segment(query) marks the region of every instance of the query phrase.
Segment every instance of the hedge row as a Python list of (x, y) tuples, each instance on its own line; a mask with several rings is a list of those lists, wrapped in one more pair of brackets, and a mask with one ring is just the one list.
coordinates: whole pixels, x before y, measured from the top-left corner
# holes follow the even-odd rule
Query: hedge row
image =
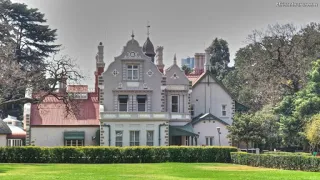
[(251, 166), (260, 167), (272, 168), (281, 169), (292, 170), (313, 171), (320, 171), (320, 158), (315, 157), (311, 156), (299, 155), (292, 155), (284, 154), (286, 155), (268, 154), (253, 154), (242, 152), (232, 152), (231, 155), (232, 163)]
[(0, 148), (0, 163), (148, 163), (171, 162), (222, 162), (226, 163), (231, 162), (230, 152), (234, 152), (238, 150), (233, 147), (140, 147), (67, 147), (55, 147), (51, 148), (30, 146), (32, 147), (6, 147)]
[(263, 152), (263, 154), (267, 154), (280, 155), (284, 155), (297, 156), (301, 156), (299, 155), (306, 156), (312, 156), (312, 155), (311, 153), (299, 152), (283, 152), (279, 151), (275, 152), (273, 151), (269, 151), (267, 152)]

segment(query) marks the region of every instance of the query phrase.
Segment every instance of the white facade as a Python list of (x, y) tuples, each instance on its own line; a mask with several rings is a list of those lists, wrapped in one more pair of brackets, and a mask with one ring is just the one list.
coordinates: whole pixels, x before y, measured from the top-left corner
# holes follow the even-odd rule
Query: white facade
[(7, 135), (5, 134), (0, 134), (0, 147), (2, 147), (6, 146), (7, 141), (7, 137), (6, 139)]
[[(198, 145), (205, 145), (209, 144), (210, 146), (210, 140), (209, 138), (213, 138), (212, 142), (214, 143), (211, 145), (218, 146), (220, 145), (219, 142), (219, 134), (217, 130), (217, 127), (220, 127), (220, 133), (221, 131), (220, 138), (221, 147), (222, 146), (228, 146), (230, 145), (229, 140), (227, 137), (228, 133), (228, 130), (226, 129), (226, 125), (216, 120), (203, 120), (194, 125), (194, 131), (199, 134), (198, 143)], [(209, 142), (207, 142), (207, 137), (208, 139)]]
[[(166, 121), (117, 121), (113, 122), (104, 122), (100, 129), (105, 132), (103, 141), (101, 145), (109, 146), (109, 139), (110, 141), (110, 146), (130, 146), (130, 143), (138, 143), (139, 146), (148, 146), (147, 142), (151, 144), (148, 144), (154, 146), (159, 146), (159, 127), (160, 129), (160, 146), (165, 146), (166, 130), (165, 126), (167, 126)], [(133, 137), (133, 132), (138, 131), (139, 137)], [(151, 131), (152, 137), (147, 140), (147, 137)], [(122, 142), (122, 144), (116, 144), (116, 140), (118, 142)], [(109, 137), (109, 129), (110, 131), (110, 140)], [(118, 137), (118, 141), (117, 138), (115, 138)]]
[(31, 144), (35, 145), (36, 146), (48, 146), (46, 147), (55, 146), (64, 146), (65, 142), (64, 141), (64, 132), (75, 131), (84, 131), (85, 133), (84, 145), (86, 146), (90, 146), (95, 145), (95, 141), (93, 139), (96, 135), (96, 133), (99, 128), (97, 127), (49, 127), (43, 126), (45, 127), (33, 127), (30, 134), (31, 136)]
[[(193, 86), (191, 97), (191, 103), (194, 109), (194, 115), (196, 116), (202, 113), (204, 114), (206, 113), (210, 113), (231, 125), (232, 121), (232, 118), (234, 114), (234, 102), (232, 98), (216, 81), (211, 75), (208, 74), (203, 76), (203, 78), (199, 80), (196, 85)], [(225, 111), (225, 115), (224, 113), (223, 111)]]

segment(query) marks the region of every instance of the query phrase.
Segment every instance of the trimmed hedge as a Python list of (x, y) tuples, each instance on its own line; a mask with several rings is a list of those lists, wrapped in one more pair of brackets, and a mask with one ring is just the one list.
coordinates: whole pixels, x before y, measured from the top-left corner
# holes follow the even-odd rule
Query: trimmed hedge
[(216, 162), (227, 163), (231, 162), (230, 152), (235, 152), (238, 150), (234, 147), (195, 147), (189, 146), (181, 147), (176, 147), (172, 146), (168, 147), (100, 147), (54, 147), (50, 148), (46, 147), (38, 147), (30, 146), (28, 147), (0, 147), (0, 163), (148, 163), (171, 162)]
[(320, 171), (320, 158), (315, 157), (311, 156), (302, 155), (276, 154), (253, 154), (242, 152), (231, 152), (231, 157), (232, 163), (251, 166), (260, 167), (272, 168), (290, 170), (314, 171)]
[(275, 152), (273, 151), (269, 151), (267, 152), (263, 152), (263, 154), (267, 154), (280, 155), (288, 155), (293, 156), (291, 155), (298, 156), (302, 156), (300, 155), (305, 156), (312, 156), (312, 155), (311, 153), (299, 152), (283, 152), (279, 151)]

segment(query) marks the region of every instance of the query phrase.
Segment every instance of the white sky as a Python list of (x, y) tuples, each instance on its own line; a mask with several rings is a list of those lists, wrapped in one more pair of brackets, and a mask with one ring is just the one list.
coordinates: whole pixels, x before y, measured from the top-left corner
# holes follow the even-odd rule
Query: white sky
[(63, 45), (64, 49), (62, 53), (76, 59), (81, 69), (88, 78), (83, 82), (93, 87), (95, 64), (95, 56), (97, 52), (97, 45), (101, 40), (105, 46), (105, 57), (106, 69), (109, 64), (117, 56), (121, 53), (123, 47), (130, 38), (131, 32), (134, 29), (135, 37), (142, 46), (145, 41), (147, 29), (146, 30), (147, 20), (151, 24), (150, 37), (155, 47), (160, 45), (164, 47), (164, 62), (167, 68), (172, 64), (174, 54), (177, 53), (177, 59), (193, 56), (196, 52), (204, 52), (205, 46), (209, 45), (215, 37), (222, 38), (229, 43), (232, 65), (235, 52), (241, 47), (245, 46), (246, 37), (255, 29), (259, 29), (266, 28), (268, 24), (283, 23), (293, 23), (298, 26), (304, 25), (310, 22), (319, 22), (320, 12), (320, 1), (316, 0), (284, 1), (281, 2), (304, 2), (319, 3), (319, 7), (299, 7), (277, 7), (277, 0), (270, 0), (266, 1), (258, 0), (156, 0), (11, 0), (14, 2), (22, 2), (32, 7), (38, 8), (40, 12), (44, 13), (50, 27), (58, 29), (58, 43)]

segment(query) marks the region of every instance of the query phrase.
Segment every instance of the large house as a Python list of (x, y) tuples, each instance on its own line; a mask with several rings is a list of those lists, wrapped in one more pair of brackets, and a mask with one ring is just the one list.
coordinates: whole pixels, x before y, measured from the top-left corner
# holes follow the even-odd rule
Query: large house
[[(66, 117), (63, 103), (52, 97), (47, 97), (40, 106), (25, 103), (24, 116), (24, 127), (26, 131), (26, 144), (40, 146), (81, 146), (85, 145), (118, 146), (147, 146), (188, 145), (221, 145), (228, 146), (231, 142), (227, 139), (228, 132), (226, 128), (232, 121), (236, 103), (226, 88), (210, 73), (210, 55), (208, 50), (204, 51), (205, 59), (200, 59), (204, 64), (198, 66), (194, 73), (186, 75), (177, 64), (176, 56), (173, 57), (172, 65), (165, 69), (163, 62), (163, 47), (159, 46), (155, 49), (149, 37), (141, 48), (133, 34), (126, 44), (121, 54), (115, 58), (105, 70), (104, 47), (101, 42), (98, 46), (98, 52), (96, 57), (95, 88), (92, 92), (88, 90), (88, 86), (80, 85), (66, 85), (66, 80), (62, 82), (58, 93), (73, 93), (78, 100), (80, 112)], [(31, 92), (27, 92), (26, 97), (36, 96)]]

